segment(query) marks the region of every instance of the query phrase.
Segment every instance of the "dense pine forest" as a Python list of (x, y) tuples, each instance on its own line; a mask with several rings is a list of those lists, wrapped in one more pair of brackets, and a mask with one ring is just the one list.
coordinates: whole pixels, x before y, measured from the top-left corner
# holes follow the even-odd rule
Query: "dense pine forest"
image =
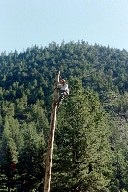
[(65, 43), (64, 41), (59, 45), (54, 42), (47, 47), (42, 47), (34, 46), (21, 53), (15, 52), (8, 53), (4, 52), (0, 54), (0, 172), (0, 191), (16, 192), (42, 192), (44, 183), (45, 161), (50, 123), (50, 117), (54, 79), (56, 70), (60, 70), (62, 78), (66, 79), (69, 85), (70, 90), (70, 94), (63, 102), (57, 112), (57, 122), (55, 135), (52, 173), (51, 192), (128, 192), (128, 51), (103, 46), (96, 44), (92, 46), (83, 41)]

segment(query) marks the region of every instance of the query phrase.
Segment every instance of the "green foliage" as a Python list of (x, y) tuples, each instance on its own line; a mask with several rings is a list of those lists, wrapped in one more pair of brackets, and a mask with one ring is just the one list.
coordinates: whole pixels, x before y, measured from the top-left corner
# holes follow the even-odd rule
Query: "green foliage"
[(69, 99), (64, 107), (63, 111), (58, 114), (58, 127), (56, 136), (57, 152), (57, 158), (55, 161), (55, 188), (53, 188), (53, 191), (67, 191), (71, 190), (90, 191), (95, 191), (100, 190), (107, 186), (109, 181), (108, 178), (110, 170), (109, 171), (108, 165), (110, 162), (110, 148), (108, 140), (109, 137), (107, 123), (107, 119), (104, 112), (100, 107), (99, 101), (95, 95), (90, 91), (89, 93), (88, 91), (83, 93), (81, 84), (80, 82), (76, 83), (76, 79), (75, 81), (71, 83), (75, 85), (73, 91)]
[(24, 140), (24, 145), (19, 155), (18, 169), (20, 177), (21, 183), (21, 189), (24, 190), (24, 189), (27, 191), (32, 191), (32, 189), (37, 188), (38, 188), (42, 181), (42, 179), (44, 176), (44, 161), (43, 163), (44, 155), (44, 142), (43, 135), (38, 135), (34, 123), (30, 123), (30, 124), (26, 125), (28, 124), (23, 125), (23, 132), (22, 132)]
[[(2, 171), (3, 169), (5, 176), (6, 174), (7, 183), (8, 191), (11, 187), (12, 189), (15, 185), (15, 178), (16, 174), (15, 170), (12, 170), (11, 167), (12, 164), (16, 164), (18, 160), (18, 149), (16, 145), (15, 141), (18, 141), (18, 135), (16, 135), (17, 131), (16, 133), (12, 128), (11, 123), (10, 125), (10, 121), (7, 120), (7, 116), (5, 119), (4, 132), (3, 131), (2, 145), (2, 151), (4, 151), (3, 155), (2, 156)], [(8, 120), (11, 120), (11, 116), (10, 119)]]
[[(58, 111), (57, 115), (58, 119), (56, 132), (52, 187), (52, 191), (69, 191), (79, 188), (79, 191), (100, 191), (98, 192), (108, 191), (112, 192), (122, 190), (128, 191), (127, 167), (128, 159), (127, 155), (128, 125), (127, 121), (128, 117), (128, 110), (127, 106), (128, 94), (128, 79), (127, 75), (128, 71), (127, 67), (128, 53), (126, 50), (120, 50), (102, 46), (96, 44), (93, 46), (83, 41), (65, 43), (64, 40), (59, 46), (54, 42), (47, 47), (41, 48), (34, 46), (21, 53), (13, 52), (6, 54), (1, 52), (0, 59), (0, 153), (0, 163), (2, 167), (2, 172), (8, 180), (15, 182), (15, 186), (19, 186), (19, 190), (23, 191), (22, 187), (26, 187), (23, 184), (25, 174), (28, 182), (27, 190), (30, 191), (37, 189), (42, 192), (41, 182), (44, 172), (44, 157), (46, 150), (45, 146), (47, 141), (50, 118), (52, 95), (55, 71), (60, 69), (62, 77), (68, 80), (70, 91), (70, 96), (64, 100)], [(9, 171), (8, 166), (13, 162), (17, 164), (17, 169), (14, 175)], [(16, 182), (15, 176), (18, 178)]]

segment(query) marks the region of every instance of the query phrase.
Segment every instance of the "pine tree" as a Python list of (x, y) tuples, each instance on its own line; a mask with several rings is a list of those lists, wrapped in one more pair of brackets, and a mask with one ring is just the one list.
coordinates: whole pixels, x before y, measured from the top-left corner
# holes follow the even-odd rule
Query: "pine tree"
[(71, 85), (72, 89), (71, 95), (69, 99), (63, 108), (63, 111), (61, 108), (58, 116), (58, 121), (56, 137), (56, 143), (57, 147), (56, 151), (57, 155), (55, 155), (55, 164), (53, 168), (53, 173), (55, 170), (55, 174), (52, 191), (80, 191), (87, 191), (91, 192), (96, 191), (103, 189), (107, 186), (108, 182), (107, 176), (109, 173), (108, 167), (109, 159), (109, 148), (107, 124), (107, 118), (105, 117), (105, 113), (101, 108), (98, 99), (93, 92), (89, 91), (83, 93), (82, 86), (81, 82), (72, 79)]
[(15, 179), (16, 173), (16, 166), (18, 159), (18, 150), (15, 142), (15, 138), (14, 138), (12, 130), (10, 129), (10, 125), (8, 121), (7, 122), (7, 118), (5, 118), (5, 122), (3, 134), (2, 141), (2, 149), (4, 152), (2, 164), (2, 168), (7, 178), (7, 184), (8, 190), (9, 192), (11, 188), (15, 187), (15, 181), (16, 177)]
[(37, 100), (36, 104), (33, 105), (31, 109), (31, 116), (33, 121), (35, 122), (37, 130), (38, 133), (43, 132), (44, 138), (47, 142), (48, 135), (48, 133), (49, 125), (48, 120), (46, 116), (46, 109), (45, 111), (42, 107), (42, 103), (38, 100)]
[(18, 159), (19, 161), (18, 165), (18, 169), (20, 177), (21, 185), (21, 191), (25, 190), (27, 192), (31, 191), (34, 189), (38, 188), (42, 182), (42, 180), (44, 173), (44, 161), (43, 163), (44, 155), (44, 139), (42, 134), (38, 134), (36, 130), (36, 127), (33, 121), (27, 125), (28, 124), (24, 123), (22, 129), (23, 129), (22, 134), (23, 132), (24, 142), (24, 146), (23, 146)]
[(111, 143), (113, 155), (112, 164), (113, 165), (112, 168), (113, 173), (111, 177), (111, 182), (110, 189), (113, 191), (118, 191), (124, 189), (128, 190), (127, 179), (127, 160), (128, 162), (127, 153), (127, 139), (128, 135), (126, 134), (127, 132), (127, 123), (122, 121), (126, 121), (123, 119), (118, 118), (120, 117), (116, 117), (113, 122), (111, 119), (112, 134), (111, 139)]

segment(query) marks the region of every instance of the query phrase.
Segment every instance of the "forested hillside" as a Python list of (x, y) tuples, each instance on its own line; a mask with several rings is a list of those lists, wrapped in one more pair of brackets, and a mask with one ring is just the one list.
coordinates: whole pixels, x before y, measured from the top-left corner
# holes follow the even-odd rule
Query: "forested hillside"
[(0, 164), (1, 173), (0, 178), (0, 191), (14, 191), (23, 192), (42, 191), (43, 187), (45, 166), (45, 158), (47, 147), (47, 141), (49, 130), (51, 107), (54, 79), (56, 70), (60, 70), (62, 78), (65, 78), (69, 84), (70, 94), (58, 109), (53, 162), (52, 175), (51, 192), (111, 192), (128, 191), (128, 131), (128, 51), (101, 46), (96, 44), (93, 46), (83, 41), (78, 42), (62, 43), (58, 45), (54, 42), (47, 47), (42, 47), (34, 46), (21, 53), (16, 52), (7, 54), (1, 52), (0, 61)]

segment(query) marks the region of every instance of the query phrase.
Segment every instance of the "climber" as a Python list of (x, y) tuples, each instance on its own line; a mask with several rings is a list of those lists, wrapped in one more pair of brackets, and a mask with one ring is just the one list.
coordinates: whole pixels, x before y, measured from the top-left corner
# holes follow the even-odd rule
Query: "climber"
[(58, 90), (60, 91), (60, 95), (57, 103), (59, 104), (64, 98), (64, 97), (69, 95), (69, 90), (68, 85), (64, 79), (61, 79), (58, 84)]
[(58, 85), (58, 87), (60, 90), (60, 94), (65, 96), (68, 95), (69, 95), (69, 90), (68, 85), (64, 79), (61, 79)]

